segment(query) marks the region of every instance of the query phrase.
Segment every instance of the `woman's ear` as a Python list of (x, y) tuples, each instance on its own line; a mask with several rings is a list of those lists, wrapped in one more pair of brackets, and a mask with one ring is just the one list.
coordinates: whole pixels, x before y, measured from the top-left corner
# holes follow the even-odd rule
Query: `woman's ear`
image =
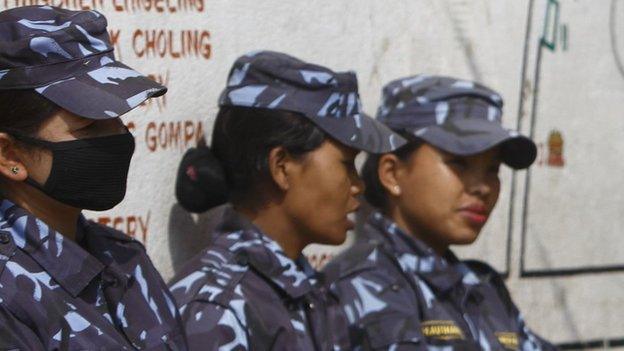
[(10, 180), (18, 182), (27, 179), (28, 175), (28, 171), (20, 159), (19, 155), (20, 151), (15, 142), (7, 133), (0, 133), (0, 175)]
[(378, 163), (378, 176), (380, 183), (385, 189), (387, 193), (396, 196), (402, 195), (401, 194), (400, 178), (403, 171), (402, 162), (397, 156), (391, 153), (389, 153), (381, 156)]
[(283, 191), (287, 191), (291, 185), (289, 181), (289, 167), (292, 160), (291, 159), (287, 151), (281, 146), (273, 148), (269, 153), (268, 158), (269, 169), (272, 179), (278, 188)]

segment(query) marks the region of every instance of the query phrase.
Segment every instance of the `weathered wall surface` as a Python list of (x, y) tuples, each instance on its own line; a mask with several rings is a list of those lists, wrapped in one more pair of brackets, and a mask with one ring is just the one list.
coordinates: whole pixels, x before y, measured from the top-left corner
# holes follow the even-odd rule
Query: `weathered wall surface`
[[(505, 99), (505, 124), (532, 135), (540, 146), (539, 160), (529, 172), (502, 172), (503, 190), (496, 212), (476, 245), (458, 250), (465, 257), (485, 258), (508, 277), (508, 283), (517, 302), (532, 327), (556, 342), (596, 341), (596, 346), (624, 339), (624, 241), (620, 237), (624, 222), (624, 183), (619, 175), (624, 173), (624, 118), (620, 118), (624, 102), (624, 0), (527, 0), (519, 1), (455, 0), (326, 0), (304, 1), (264, 0), (0, 0), (0, 8), (39, 3), (75, 8), (95, 9), (107, 15), (118, 57), (169, 86), (167, 97), (154, 101), (123, 117), (137, 138), (137, 152), (132, 164), (127, 198), (121, 205), (105, 213), (87, 213), (88, 217), (128, 232), (144, 242), (154, 261), (165, 277), (171, 277), (175, 269), (208, 239), (200, 236), (200, 229), (210, 225), (210, 215), (191, 216), (176, 205), (173, 193), (176, 170), (183, 152), (205, 133), (209, 136), (217, 108), (216, 101), (233, 59), (244, 52), (259, 49), (275, 49), (340, 70), (351, 69), (357, 71), (365, 110), (374, 114), (382, 85), (393, 78), (419, 73), (442, 74), (479, 80), (500, 91)], [(307, 250), (316, 263), (335, 252), (337, 248), (312, 247)]]

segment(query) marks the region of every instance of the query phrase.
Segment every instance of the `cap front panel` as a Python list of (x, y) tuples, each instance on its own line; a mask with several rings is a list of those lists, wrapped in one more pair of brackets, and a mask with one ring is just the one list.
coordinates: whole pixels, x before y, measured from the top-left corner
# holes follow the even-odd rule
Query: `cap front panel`
[(114, 59), (113, 50), (107, 29), (107, 20), (103, 15), (95, 11), (73, 11), (47, 6), (26, 6), (0, 12), (0, 90), (34, 89), (45, 97), (66, 110), (83, 117), (95, 119), (115, 118), (133, 109), (148, 98), (161, 95), (166, 92), (166, 88)]
[(234, 106), (273, 109), (298, 113), (308, 118), (331, 136), (346, 145), (359, 149), (374, 152), (385, 152), (393, 149), (392, 145), (403, 145), (403, 140), (388, 129), (363, 114), (355, 74), (351, 72), (338, 73), (321, 66), (310, 64), (284, 54), (266, 51), (243, 55), (236, 61), (230, 73), (227, 86), (221, 95), (219, 102), (220, 106)]

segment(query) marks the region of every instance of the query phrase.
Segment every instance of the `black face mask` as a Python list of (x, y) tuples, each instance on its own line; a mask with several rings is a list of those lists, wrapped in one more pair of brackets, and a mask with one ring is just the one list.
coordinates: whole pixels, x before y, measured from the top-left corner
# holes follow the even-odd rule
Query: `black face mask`
[(29, 137), (21, 134), (11, 133), (16, 139), (29, 144), (42, 147), (51, 151), (53, 159), (51, 171), (46, 183), (42, 185), (30, 178), (25, 181), (52, 198), (67, 205), (81, 209), (86, 209), (100, 211), (110, 209), (122, 201), (126, 192), (126, 185), (130, 162), (134, 152), (135, 144), (134, 137), (128, 132), (123, 134), (61, 142), (52, 142)]

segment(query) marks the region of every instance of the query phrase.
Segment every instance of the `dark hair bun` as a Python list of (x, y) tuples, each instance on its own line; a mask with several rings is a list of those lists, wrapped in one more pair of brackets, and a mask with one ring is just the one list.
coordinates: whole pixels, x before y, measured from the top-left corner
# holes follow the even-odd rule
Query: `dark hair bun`
[(225, 174), (222, 164), (215, 156), (208, 146), (200, 145), (196, 148), (191, 148), (186, 152), (181, 161), (177, 176), (176, 185), (176, 197), (180, 205), (187, 210), (191, 212), (198, 213), (204, 212), (212, 208), (223, 204), (227, 202), (229, 193)]

